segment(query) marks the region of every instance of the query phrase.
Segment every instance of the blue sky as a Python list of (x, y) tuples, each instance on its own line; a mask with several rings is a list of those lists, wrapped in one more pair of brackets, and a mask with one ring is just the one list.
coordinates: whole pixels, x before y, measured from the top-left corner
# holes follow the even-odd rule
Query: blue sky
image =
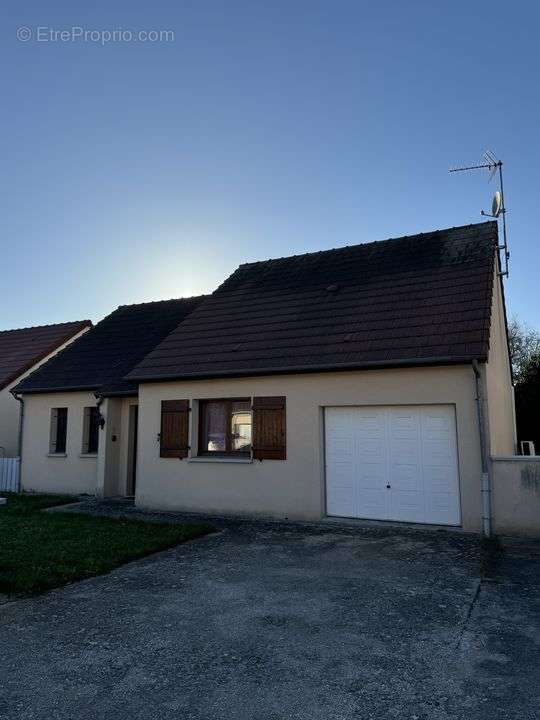
[[(480, 221), (479, 209), (489, 208), (495, 185), (487, 183), (488, 174), (449, 175), (449, 166), (478, 160), (488, 147), (505, 161), (506, 204), (511, 248), (511, 275), (506, 285), (508, 310), (540, 329), (539, 274), (540, 251), (536, 233), (540, 159), (538, 136), (540, 103), (538, 31), (540, 12), (536, 3), (458, 2), (234, 1), (150, 2), (6, 2), (2, 6), (2, 198), (2, 279), (0, 329), (86, 318), (98, 320), (118, 305), (210, 292), (241, 262), (317, 250)], [(174, 42), (114, 42), (37, 40), (37, 34), (76, 27), (88, 30), (173, 30)], [(17, 27), (30, 27), (32, 39), (17, 41)]]

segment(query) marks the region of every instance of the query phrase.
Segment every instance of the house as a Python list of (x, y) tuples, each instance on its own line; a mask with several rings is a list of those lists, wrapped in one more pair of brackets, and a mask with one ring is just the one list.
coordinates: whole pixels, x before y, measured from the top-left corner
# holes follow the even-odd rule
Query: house
[(199, 297), (121, 306), (105, 318), (63, 352), (23, 380), (15, 389), (24, 402), (24, 421), (22, 440), (21, 482), (24, 490), (81, 494), (116, 495), (133, 495), (136, 473), (138, 383), (125, 379), (126, 374), (185, 318), (205, 298)]
[(92, 324), (89, 320), (79, 321), (0, 331), (0, 456), (15, 457), (19, 455), (19, 445), (20, 405), (11, 393), (12, 388), (28, 375), (83, 334), (88, 331)]
[(137, 503), (144, 507), (313, 519), (327, 515), (462, 526), (466, 530), (480, 530), (482, 514), (482, 462), (477, 395), (481, 394), (481, 419), (487, 454), (514, 454), (515, 436), (512, 386), (502, 285), (499, 273), (497, 224), (493, 222), (243, 265), (127, 375), (139, 384), (139, 437)]
[[(149, 348), (117, 371), (113, 385), (129, 383), (130, 402), (138, 403), (136, 446), (136, 505), (147, 508), (255, 515), (311, 520), (332, 516), (456, 526), (477, 532), (482, 525), (482, 483), (489, 454), (513, 455), (515, 447), (513, 394), (502, 283), (499, 271), (497, 223), (491, 222), (242, 265), (211, 295), (201, 300), (150, 349), (142, 328), (137, 339)], [(53, 478), (63, 477), (60, 490), (81, 491), (79, 452), (83, 436), (83, 410), (91, 394), (79, 396), (73, 422), (68, 458), (57, 459), (54, 472), (46, 473), (49, 426), (54, 429), (53, 410), (69, 404), (67, 393), (57, 396), (51, 362), (19, 387), (28, 405), (23, 460), (23, 484), (36, 489), (52, 489)], [(103, 386), (99, 391), (105, 423), (99, 439), (100, 462), (109, 463), (108, 455), (125, 468), (129, 451), (113, 452), (117, 430), (125, 447), (126, 406), (107, 406), (114, 398)], [(83, 340), (73, 350), (81, 360), (81, 371), (63, 362), (62, 377), (85, 384), (92, 365), (82, 358)], [(128, 492), (124, 484), (98, 480), (98, 491), (113, 494)], [(85, 339), (85, 344), (99, 332), (99, 324)]]

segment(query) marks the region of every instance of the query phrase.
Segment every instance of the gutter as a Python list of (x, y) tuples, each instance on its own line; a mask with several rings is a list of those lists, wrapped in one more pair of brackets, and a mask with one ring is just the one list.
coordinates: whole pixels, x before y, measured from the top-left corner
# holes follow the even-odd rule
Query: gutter
[(23, 435), (24, 419), (24, 397), (13, 390), (12, 389), (11, 393), (15, 399), (20, 403), (19, 425), (18, 432), (18, 453), (20, 460), (20, 464), (22, 464)]
[(477, 359), (472, 361), (472, 366), (475, 377), (476, 397), (477, 412), (480, 444), (482, 471), (481, 485), (482, 503), (482, 532), (485, 537), (490, 537), (492, 533), (491, 492), (491, 479), (489, 469), (489, 462), (487, 450), (487, 442), (483, 400), (482, 387), (482, 379)]
[(303, 374), (325, 372), (334, 372), (356, 370), (371, 370), (397, 368), (409, 368), (429, 366), (469, 364), (472, 356), (444, 356), (425, 358), (371, 361), (347, 363), (340, 363), (332, 365), (321, 364), (258, 368), (254, 369), (247, 368), (243, 369), (184, 373), (170, 373), (155, 375), (144, 375), (133, 372), (128, 373), (125, 378), (139, 383), (168, 381), (173, 380), (201, 380), (214, 379), (226, 377), (231, 378), (271, 375)]
[(14, 388), (15, 391), (26, 394), (41, 394), (65, 392), (75, 392), (96, 390), (100, 387), (95, 385), (67, 386), (41, 387), (29, 388), (24, 387), (24, 380), (18, 385), (21, 385)]

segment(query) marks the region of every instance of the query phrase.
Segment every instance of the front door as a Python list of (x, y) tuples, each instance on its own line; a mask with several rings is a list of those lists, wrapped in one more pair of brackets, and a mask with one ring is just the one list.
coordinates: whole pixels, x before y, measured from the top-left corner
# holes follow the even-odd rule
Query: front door
[(135, 405), (130, 406), (129, 423), (128, 466), (127, 489), (127, 495), (135, 495), (137, 467), (137, 449), (138, 427), (138, 406)]

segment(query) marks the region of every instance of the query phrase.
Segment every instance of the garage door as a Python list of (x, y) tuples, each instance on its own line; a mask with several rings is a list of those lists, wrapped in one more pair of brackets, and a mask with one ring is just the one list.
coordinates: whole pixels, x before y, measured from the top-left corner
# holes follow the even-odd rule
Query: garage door
[(345, 407), (325, 408), (327, 514), (335, 516), (452, 525), (460, 525), (460, 513), (455, 414), (453, 406), (440, 405), (436, 406)]

